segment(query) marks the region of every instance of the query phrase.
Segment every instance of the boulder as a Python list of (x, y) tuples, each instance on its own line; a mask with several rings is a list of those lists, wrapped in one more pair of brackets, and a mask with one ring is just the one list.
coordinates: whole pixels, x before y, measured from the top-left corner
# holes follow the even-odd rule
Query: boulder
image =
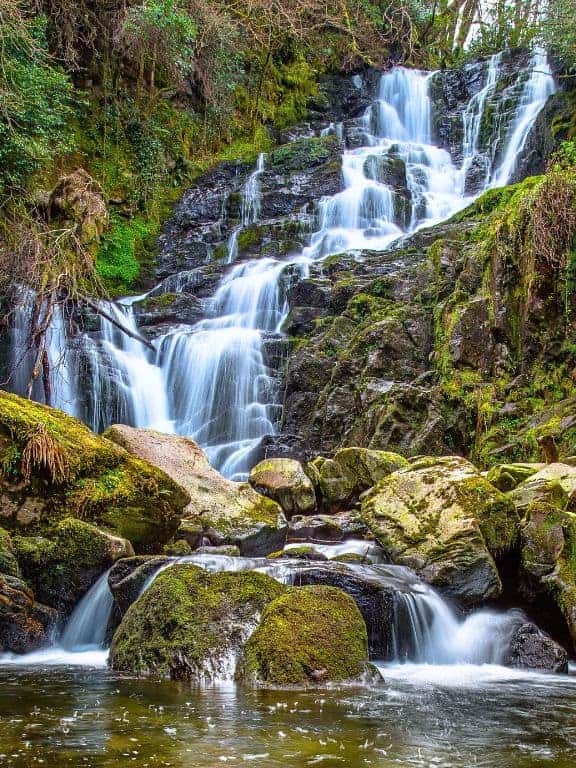
[(327, 543), (338, 542), (354, 536), (363, 536), (368, 530), (366, 525), (357, 512), (341, 512), (333, 515), (294, 516), (289, 522), (288, 540), (292, 542), (303, 541), (313, 541), (317, 543)]
[(508, 492), (513, 490), (521, 483), (531, 477), (547, 465), (539, 463), (511, 463), (509, 464), (500, 464), (493, 467), (486, 473), (486, 479), (502, 492)]
[(474, 605), (500, 594), (501, 582), (492, 556), (511, 548), (517, 537), (518, 517), (510, 500), (482, 477), (471, 463), (459, 457), (417, 459), (408, 469), (395, 472), (376, 485), (362, 503), (362, 517), (393, 562), (411, 567), (425, 580), (466, 605)]
[(250, 572), (211, 574), (193, 565), (176, 565), (161, 573), (146, 592), (129, 608), (113, 638), (110, 654), (110, 663), (113, 669), (200, 683), (220, 678), (232, 678), (235, 670), (235, 660), (248, 636), (257, 623), (266, 605), (287, 589), (270, 577), (260, 573)]
[(521, 512), (526, 510), (532, 504), (536, 502), (545, 502), (561, 507), (567, 506), (570, 498), (576, 495), (576, 467), (560, 462), (545, 465), (541, 469), (516, 486), (514, 490), (509, 493), (510, 498)]
[(31, 585), (38, 599), (65, 614), (69, 613), (100, 575), (118, 559), (132, 556), (134, 552), (130, 542), (100, 530), (91, 524), (71, 518), (66, 518), (60, 522), (44, 536), (15, 536), (13, 540), (14, 549), (18, 559), (24, 579)]
[(246, 682), (268, 686), (306, 686), (359, 679), (368, 669), (368, 652), (366, 626), (354, 601), (338, 588), (313, 586), (292, 588), (269, 604), (264, 612), (260, 623), (245, 645), (239, 677)]
[(10, 575), (0, 575), (0, 648), (1, 652), (28, 653), (48, 644), (51, 633), (55, 626), (58, 618), (57, 611), (35, 602), (32, 590), (21, 580)]
[(408, 461), (396, 453), (354, 447), (342, 449), (336, 452), (333, 459), (318, 458), (308, 464), (308, 471), (318, 488), (323, 501), (331, 509), (341, 509), (358, 501), (360, 494), (394, 471), (408, 466)]
[(304, 544), (300, 546), (282, 550), (268, 555), (268, 559), (299, 559), (315, 561), (326, 561), (328, 558), (322, 553), (317, 550), (312, 546)]
[(178, 537), (191, 541), (188, 534), (191, 530), (197, 546), (199, 537), (215, 545), (229, 544), (239, 546), (242, 556), (262, 556), (282, 548), (286, 539), (287, 523), (280, 507), (276, 502), (259, 494), (247, 483), (238, 483), (227, 480), (211, 467), (205, 454), (195, 442), (188, 438), (165, 434), (146, 429), (138, 429), (122, 425), (115, 425), (107, 430), (105, 435), (131, 453), (157, 466), (185, 490), (190, 500), (184, 512), (184, 524)]
[(20, 569), (15, 555), (11, 537), (9, 533), (0, 527), (0, 574), (11, 576), (16, 578), (20, 577)]
[(531, 669), (543, 672), (562, 673), (568, 673), (568, 655), (565, 649), (531, 622), (527, 621), (518, 625), (511, 638), (508, 650), (503, 661), (506, 666)]
[(249, 482), (257, 492), (274, 500), (280, 505), (288, 517), (296, 514), (307, 514), (313, 512), (316, 507), (316, 498), (314, 488), (310, 479), (306, 474), (300, 462), (293, 459), (271, 458), (263, 461), (256, 465), (250, 473)]
[(2, 485), (0, 503), (0, 516), (7, 529), (26, 529), (35, 533), (41, 533), (64, 517), (77, 516), (83, 520), (112, 530), (120, 536), (129, 539), (139, 551), (150, 551), (173, 538), (189, 496), (159, 468), (133, 456), (117, 445), (93, 432), (78, 420), (58, 410), (0, 391), (0, 461)]

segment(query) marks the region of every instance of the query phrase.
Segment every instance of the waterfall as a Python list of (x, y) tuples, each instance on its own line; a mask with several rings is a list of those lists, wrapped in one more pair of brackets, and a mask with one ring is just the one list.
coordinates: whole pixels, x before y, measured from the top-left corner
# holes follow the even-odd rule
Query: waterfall
[(113, 597), (108, 585), (108, 577), (109, 571), (106, 571), (96, 582), (76, 606), (67, 623), (60, 640), (60, 647), (70, 651), (78, 651), (96, 647), (104, 647), (106, 640), (106, 635), (111, 616), (113, 604)]
[(546, 53), (538, 47), (533, 53), (529, 70), (529, 74), (515, 111), (515, 115), (512, 123), (508, 129), (504, 146), (505, 150), (499, 165), (492, 173), (489, 187), (501, 187), (511, 182), (518, 161), (536, 119), (548, 99), (555, 91), (554, 79)]
[[(433, 144), (431, 74), (399, 67), (382, 74), (376, 99), (347, 130), (354, 138), (354, 148), (345, 149), (342, 158), (343, 190), (318, 201), (316, 209), (317, 226), (301, 253), (282, 262), (268, 257), (237, 264), (238, 239), (243, 227), (252, 226), (261, 216), (262, 176), (266, 167), (263, 153), (242, 189), (241, 223), (229, 236), (226, 260), (231, 264), (206, 306), (205, 318), (193, 325), (175, 327), (155, 340), (156, 352), (118, 330), (115, 325), (101, 316), (98, 336), (84, 334), (80, 341), (92, 390), (85, 417), (94, 429), (102, 429), (114, 421), (190, 436), (202, 445), (214, 466), (231, 479), (243, 479), (258, 459), (262, 437), (275, 434), (280, 415), (278, 386), (267, 364), (265, 342), (279, 334), (287, 314), (286, 288), (289, 281), (306, 277), (311, 263), (344, 251), (384, 250), (401, 236), (445, 219), (466, 206), (475, 197), (466, 193), (466, 178), (473, 163), (483, 162), (481, 190), (508, 183), (535, 120), (555, 86), (545, 54), (535, 49), (502, 148), (497, 147), (496, 158), (481, 145), (482, 123), (498, 89), (502, 56), (492, 57), (488, 63), (484, 85), (468, 104), (463, 115), (462, 164), (456, 164), (447, 150)], [(49, 346), (51, 359), (60, 355), (62, 376), (53, 380), (57, 405), (77, 414), (78, 355), (71, 353), (62, 314), (55, 316)], [(105, 307), (122, 325), (137, 331), (131, 304), (143, 297), (133, 297)], [(166, 280), (161, 289), (181, 290), (193, 271)], [(343, 136), (343, 124), (329, 124), (323, 132)], [(13, 329), (15, 336), (23, 336), (22, 323)], [(363, 90), (361, 78), (355, 75), (354, 85)]]

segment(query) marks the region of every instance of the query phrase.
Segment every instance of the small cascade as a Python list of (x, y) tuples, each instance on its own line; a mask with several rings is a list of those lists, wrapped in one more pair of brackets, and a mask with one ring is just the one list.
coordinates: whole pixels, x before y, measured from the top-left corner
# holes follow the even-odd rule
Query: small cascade
[(513, 121), (508, 129), (504, 143), (504, 150), (498, 167), (493, 171), (489, 184), (491, 188), (504, 186), (510, 183), (513, 178), (517, 163), (536, 119), (548, 99), (555, 91), (555, 84), (548, 58), (545, 52), (541, 48), (536, 48), (532, 55), (528, 76), (518, 103)]
[(113, 605), (113, 597), (108, 585), (108, 577), (109, 571), (106, 571), (96, 582), (76, 606), (68, 621), (60, 639), (60, 646), (69, 651), (81, 651), (92, 648), (103, 648), (106, 643), (106, 637), (111, 617)]
[(265, 153), (260, 153), (258, 157), (256, 168), (249, 177), (242, 191), (241, 215), (242, 225), (245, 226), (256, 223), (260, 217), (261, 207), (261, 199), (260, 178), (265, 168)]
[(462, 152), (463, 156), (461, 172), (461, 194), (467, 194), (467, 177), (473, 165), (480, 165), (482, 178), (476, 185), (478, 190), (485, 190), (490, 176), (492, 158), (482, 151), (479, 145), (479, 140), (487, 101), (494, 91), (497, 84), (502, 58), (502, 52), (489, 58), (485, 85), (470, 100), (463, 114), (463, 143)]

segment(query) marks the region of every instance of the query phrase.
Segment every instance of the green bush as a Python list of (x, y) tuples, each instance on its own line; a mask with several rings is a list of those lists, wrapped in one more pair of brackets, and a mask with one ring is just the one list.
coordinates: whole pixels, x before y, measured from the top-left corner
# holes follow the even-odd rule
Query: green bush
[(97, 272), (111, 292), (115, 294), (127, 293), (139, 276), (141, 267), (138, 256), (142, 249), (147, 238), (152, 234), (154, 226), (138, 217), (128, 221), (123, 221), (116, 217), (109, 232), (105, 234), (97, 257), (96, 266)]
[(67, 125), (75, 113), (76, 106), (73, 96), (73, 88), (68, 78), (51, 64), (47, 55), (45, 34), (46, 22), (42, 16), (27, 22), (7, 19), (3, 12), (0, 18), (2, 28), (2, 45), (0, 49), (0, 196), (25, 186), (31, 176), (58, 154), (71, 149), (71, 134)]

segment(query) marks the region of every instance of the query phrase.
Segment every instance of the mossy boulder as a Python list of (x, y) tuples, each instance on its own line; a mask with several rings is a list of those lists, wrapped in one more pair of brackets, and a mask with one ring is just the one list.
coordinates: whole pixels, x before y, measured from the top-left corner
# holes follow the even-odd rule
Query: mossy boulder
[(18, 578), (20, 575), (20, 569), (14, 551), (11, 537), (8, 532), (1, 528), (0, 529), (0, 574), (8, 575)]
[(302, 544), (302, 545), (290, 547), (280, 551), (272, 553), (267, 556), (270, 559), (301, 559), (315, 561), (326, 561), (327, 557), (316, 549), (311, 545)]
[(131, 428), (123, 425), (115, 425), (105, 432), (106, 437), (122, 446), (131, 453), (159, 467), (186, 491), (190, 500), (185, 510), (183, 524), (178, 537), (197, 542), (199, 538), (208, 539), (214, 545), (226, 544), (237, 545), (243, 556), (262, 556), (282, 548), (286, 539), (287, 523), (280, 507), (276, 502), (259, 494), (247, 483), (236, 483), (228, 480), (211, 467), (205, 454), (195, 442), (188, 438), (160, 433), (152, 430)]
[(332, 460), (319, 457), (309, 464), (308, 469), (310, 475), (317, 485), (323, 500), (330, 509), (341, 509), (358, 501), (360, 494), (372, 487), (383, 478), (396, 470), (408, 467), (408, 461), (401, 456), (391, 452), (352, 447), (338, 450)]
[(287, 516), (312, 513), (316, 507), (316, 498), (313, 484), (298, 460), (277, 458), (264, 460), (255, 466), (250, 473), (249, 482), (256, 491), (278, 502)]
[(576, 647), (576, 514), (562, 509), (545, 501), (536, 501), (528, 506), (521, 530), (521, 549), (520, 577), (523, 590), (528, 596), (546, 595), (553, 601), (565, 618), (573, 641)]
[(362, 517), (393, 562), (411, 567), (427, 581), (469, 606), (500, 595), (501, 583), (492, 555), (501, 553), (512, 547), (516, 539), (519, 520), (513, 505), (507, 497), (482, 477), (471, 463), (459, 457), (446, 457), (432, 460), (423, 459), (415, 462), (407, 469), (395, 472), (380, 482), (364, 500), (361, 511)]
[(48, 644), (51, 633), (55, 626), (58, 618), (58, 612), (35, 601), (33, 591), (22, 580), (7, 574), (0, 574), (0, 652), (28, 653)]
[(171, 539), (177, 528), (188, 498), (187, 493), (158, 468), (131, 455), (117, 445), (93, 432), (78, 420), (58, 410), (0, 391), (0, 463), (2, 482), (0, 502), (0, 513), (4, 526), (10, 529), (25, 529), (39, 534), (64, 517), (75, 516), (112, 530), (129, 540), (141, 551), (151, 550)]
[(245, 645), (240, 677), (245, 681), (266, 686), (302, 686), (358, 679), (367, 670), (368, 650), (366, 625), (353, 599), (337, 588), (322, 586), (310, 586), (290, 589), (271, 603), (264, 612), (259, 625)]
[(486, 475), (486, 479), (501, 491), (506, 492), (514, 490), (518, 485), (532, 476), (545, 467), (545, 464), (531, 463), (511, 463), (509, 464), (500, 464), (490, 468)]
[(253, 572), (225, 573), (211, 573), (192, 565), (175, 565), (160, 574), (149, 588), (128, 610), (113, 639), (109, 661), (114, 669), (181, 680), (203, 682), (223, 677), (232, 678), (235, 670), (235, 660), (250, 632), (256, 625), (266, 605), (284, 592), (285, 588), (269, 576)]
[(569, 506), (576, 511), (576, 505), (571, 501), (576, 495), (576, 467), (560, 462), (547, 464), (541, 469), (519, 484), (514, 490), (509, 493), (509, 497), (520, 511), (524, 513), (533, 503), (544, 502), (562, 508)]
[(23, 578), (31, 585), (38, 599), (64, 613), (68, 613), (102, 573), (117, 560), (134, 554), (131, 544), (126, 540), (100, 530), (91, 524), (72, 518), (66, 518), (60, 522), (44, 536), (15, 536), (13, 540), (14, 550), (21, 568)]

